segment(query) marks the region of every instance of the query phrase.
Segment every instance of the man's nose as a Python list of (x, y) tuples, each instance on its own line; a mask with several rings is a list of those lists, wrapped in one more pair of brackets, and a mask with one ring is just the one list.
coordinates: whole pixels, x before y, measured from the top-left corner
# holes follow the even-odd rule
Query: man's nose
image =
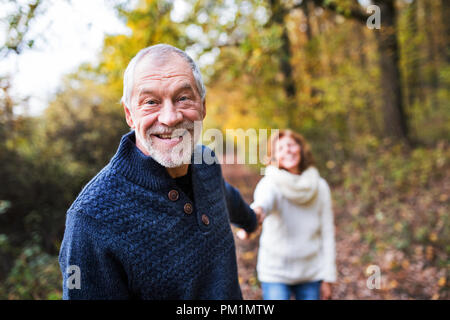
[(182, 121), (183, 117), (181, 112), (175, 107), (171, 100), (168, 99), (164, 101), (162, 108), (161, 108), (159, 113), (158, 120), (159, 122), (166, 125), (170, 127), (175, 125)]

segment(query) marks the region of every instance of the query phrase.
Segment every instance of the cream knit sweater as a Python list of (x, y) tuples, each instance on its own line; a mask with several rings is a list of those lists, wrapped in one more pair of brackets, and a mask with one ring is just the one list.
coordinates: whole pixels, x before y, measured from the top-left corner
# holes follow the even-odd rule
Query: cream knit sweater
[(262, 282), (278, 282), (290, 284), (320, 280), (331, 282), (336, 282), (334, 222), (330, 189), (326, 181), (320, 177), (316, 168), (310, 167), (300, 175), (295, 175), (269, 165), (266, 169), (266, 175), (259, 182), (254, 193), (254, 201), (251, 205), (251, 208), (262, 207), (267, 216), (264, 220), (260, 242), (257, 265), (258, 278)]

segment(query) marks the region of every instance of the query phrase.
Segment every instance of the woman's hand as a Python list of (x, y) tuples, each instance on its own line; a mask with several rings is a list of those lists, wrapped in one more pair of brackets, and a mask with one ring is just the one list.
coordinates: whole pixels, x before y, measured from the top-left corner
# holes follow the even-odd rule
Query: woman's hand
[(256, 215), (258, 224), (260, 225), (262, 224), (264, 220), (266, 215), (264, 211), (261, 207), (256, 207), (254, 210), (254, 211)]
[(331, 299), (332, 290), (332, 286), (331, 283), (327, 282), (322, 282), (321, 284), (320, 291), (321, 299), (323, 300), (327, 300)]

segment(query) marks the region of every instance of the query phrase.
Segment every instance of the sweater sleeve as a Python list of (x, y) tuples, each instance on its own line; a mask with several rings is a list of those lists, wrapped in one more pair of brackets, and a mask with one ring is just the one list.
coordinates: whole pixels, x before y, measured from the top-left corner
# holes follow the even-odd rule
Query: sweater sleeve
[(324, 194), (322, 207), (321, 214), (321, 226), (322, 248), (323, 262), (324, 272), (323, 274), (325, 282), (336, 282), (335, 243), (335, 234), (334, 217), (332, 207), (332, 203), (331, 192), (328, 185), (324, 180)]
[(97, 299), (101, 300), (108, 299), (127, 299), (131, 298), (128, 290), (126, 275), (121, 265), (114, 257), (111, 251), (108, 249), (110, 241), (101, 236), (100, 226), (96, 220), (90, 217), (75, 213), (68, 213), (66, 220), (66, 228), (59, 255), (59, 262), (63, 278), (63, 300)]
[(253, 210), (257, 207), (261, 207), (266, 215), (270, 213), (271, 211), (276, 210), (276, 193), (273, 187), (268, 179), (264, 177), (260, 180), (255, 189), (254, 194), (254, 202), (250, 205)]
[(230, 218), (230, 222), (239, 227), (245, 229), (249, 233), (253, 232), (257, 226), (257, 221), (256, 216), (254, 212), (247, 203), (243, 200), (241, 195), (239, 191), (223, 179), (223, 186), (226, 198), (227, 206)]

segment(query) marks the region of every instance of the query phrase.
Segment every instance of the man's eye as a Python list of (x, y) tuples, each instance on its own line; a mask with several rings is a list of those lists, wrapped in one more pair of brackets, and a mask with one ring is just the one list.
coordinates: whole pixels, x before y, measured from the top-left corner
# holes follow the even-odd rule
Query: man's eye
[(151, 105), (152, 105), (156, 104), (156, 101), (154, 100), (148, 100), (144, 101), (144, 104)]
[(179, 101), (183, 101), (188, 100), (188, 97), (187, 96), (183, 96), (179, 98)]

